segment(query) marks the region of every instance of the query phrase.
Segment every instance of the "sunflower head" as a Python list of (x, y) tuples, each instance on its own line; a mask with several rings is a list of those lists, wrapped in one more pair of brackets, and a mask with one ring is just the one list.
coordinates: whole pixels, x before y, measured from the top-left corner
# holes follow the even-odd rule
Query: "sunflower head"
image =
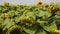
[(34, 24), (35, 22), (36, 21), (32, 18), (28, 16), (25, 17), (27, 18), (22, 19), (21, 22), (23, 24), (29, 23), (30, 24)]
[(55, 29), (53, 29), (52, 34), (59, 34), (59, 30)]
[(9, 17), (8, 13), (4, 13), (4, 17), (6, 18), (10, 18)]
[(48, 8), (50, 6), (47, 4), (43, 7)]
[(8, 30), (7, 34), (22, 34), (22, 28), (19, 26), (16, 25), (12, 27)]
[(59, 11), (59, 8), (54, 8), (52, 9), (51, 10), (51, 14), (53, 14), (58, 11)]
[(38, 5), (42, 5), (42, 2), (38, 2)]

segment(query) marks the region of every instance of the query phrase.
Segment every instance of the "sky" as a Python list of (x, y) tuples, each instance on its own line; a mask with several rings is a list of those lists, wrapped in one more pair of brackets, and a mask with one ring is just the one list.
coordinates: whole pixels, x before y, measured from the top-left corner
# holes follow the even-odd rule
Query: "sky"
[(40, 1), (42, 1), (44, 3), (48, 3), (52, 2), (56, 3), (60, 3), (60, 0), (0, 0), (0, 4), (3, 4), (5, 2), (12, 4), (20, 4), (31, 5), (38, 3)]

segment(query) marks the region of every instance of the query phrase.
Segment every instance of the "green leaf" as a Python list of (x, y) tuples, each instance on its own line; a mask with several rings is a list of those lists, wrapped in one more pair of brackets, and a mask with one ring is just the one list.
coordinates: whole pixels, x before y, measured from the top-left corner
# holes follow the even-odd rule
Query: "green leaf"
[(14, 16), (15, 12), (16, 11), (12, 10), (8, 12), (9, 16), (12, 17)]
[(15, 17), (14, 19), (17, 24), (20, 20), (20, 17)]
[(38, 31), (37, 34), (47, 34), (43, 29), (42, 31)]
[(25, 32), (27, 32), (29, 34), (34, 34), (35, 32), (35, 31), (25, 28), (23, 28)]
[(60, 15), (60, 11), (57, 11), (56, 14), (59, 15)]
[(2, 25), (3, 27), (3, 31), (7, 29), (13, 25), (14, 25), (14, 21), (13, 23), (10, 19), (7, 19), (3, 21)]
[(54, 20), (51, 24), (43, 25), (41, 25), (43, 28), (44, 29), (47, 31), (49, 31), (49, 32), (53, 30), (53, 29), (57, 29), (57, 26)]
[(40, 17), (44, 16), (45, 14), (45, 12), (43, 11), (37, 11), (37, 14), (36, 15)]
[(27, 12), (26, 15), (32, 17), (35, 21), (36, 17), (36, 16), (34, 12)]

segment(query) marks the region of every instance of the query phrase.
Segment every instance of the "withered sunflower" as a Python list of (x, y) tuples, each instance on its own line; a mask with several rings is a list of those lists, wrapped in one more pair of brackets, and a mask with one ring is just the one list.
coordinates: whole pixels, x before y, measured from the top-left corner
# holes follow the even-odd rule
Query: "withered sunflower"
[(22, 27), (15, 25), (13, 26), (9, 29), (8, 30), (7, 34), (22, 34)]

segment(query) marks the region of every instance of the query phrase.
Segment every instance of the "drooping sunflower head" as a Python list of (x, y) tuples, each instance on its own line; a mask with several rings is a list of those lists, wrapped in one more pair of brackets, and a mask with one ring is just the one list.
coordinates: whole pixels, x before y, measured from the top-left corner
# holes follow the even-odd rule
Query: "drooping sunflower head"
[(8, 30), (7, 34), (22, 34), (22, 28), (19, 26), (15, 25), (13, 26)]

